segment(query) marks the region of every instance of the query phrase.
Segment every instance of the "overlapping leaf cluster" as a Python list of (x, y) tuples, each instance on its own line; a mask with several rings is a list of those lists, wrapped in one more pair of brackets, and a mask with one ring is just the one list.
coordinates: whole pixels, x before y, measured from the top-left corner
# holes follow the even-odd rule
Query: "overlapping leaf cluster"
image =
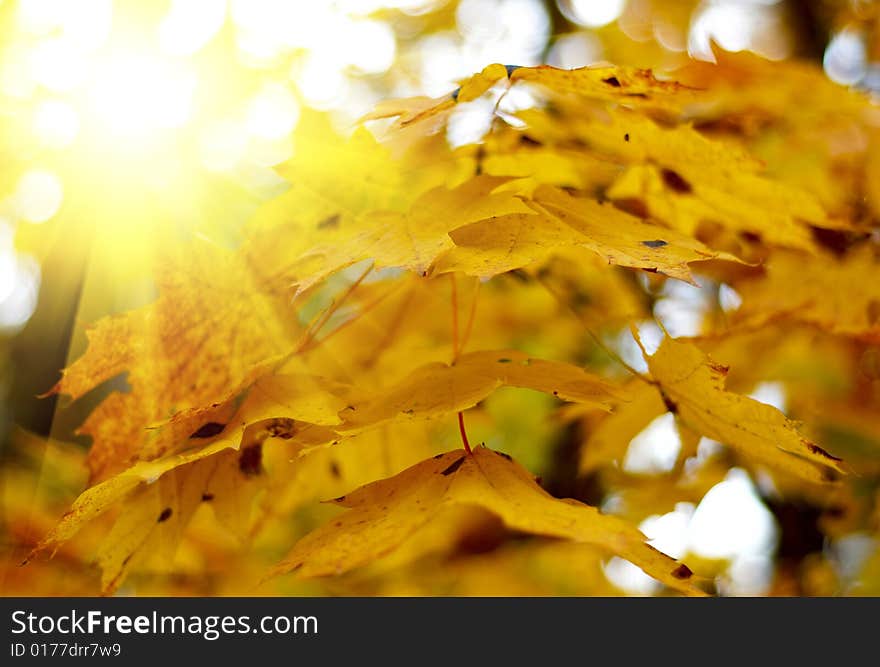
[[(77, 398), (123, 372), (131, 389), (110, 393), (81, 427), (92, 439), (89, 486), (35, 551), (55, 550), (100, 515), (118, 514), (99, 551), (103, 593), (114, 592), (131, 573), (171, 563), (192, 519), (206, 506), (227, 530), (253, 546), (271, 531), (274, 548), (293, 547), (272, 572), (329, 577), (347, 592), (468, 592), (468, 588), (429, 588), (419, 563), (439, 558), (466, 583), (491, 554), (509, 565), (517, 535), (532, 535), (532, 561), (554, 563), (590, 585), (572, 592), (608, 592), (600, 562), (612, 554), (628, 559), (673, 590), (689, 594), (712, 592), (707, 578), (647, 545), (637, 522), (684, 499), (698, 499), (733, 463), (766, 476), (782, 494), (855, 515), (858, 526), (869, 525), (878, 472), (877, 422), (856, 416), (876, 407), (878, 369), (858, 387), (855, 369), (833, 388), (821, 381), (792, 395), (800, 407), (825, 398), (826, 412), (799, 411), (806, 427), (747, 395), (756, 382), (797, 380), (783, 360), (793, 345), (825, 346), (814, 362), (829, 374), (839, 358), (852, 367), (869, 359), (880, 332), (876, 245), (869, 231), (878, 214), (876, 132), (869, 100), (827, 82), (813, 69), (719, 54), (720, 64), (695, 64), (664, 80), (647, 71), (612, 66), (571, 70), (490, 65), (447, 97), (383, 102), (348, 139), (339, 139), (319, 116), (305, 118), (298, 130), (295, 157), (280, 169), (291, 188), (259, 210), (234, 252), (200, 241), (172, 250), (158, 278), (159, 299), (144, 308), (97, 322), (89, 331), (89, 348), (65, 372), (55, 391)], [(643, 344), (634, 325), (652, 321), (652, 307), (673, 282), (736, 290), (742, 305), (730, 313), (716, 305), (705, 313), (699, 339), (665, 337), (653, 353), (640, 349), (648, 371), (629, 368), (616, 341)], [(670, 412), (683, 442), (676, 467), (648, 479), (620, 469), (629, 443), (651, 420)], [(532, 473), (573, 477), (579, 472), (593, 475), (625, 499), (619, 517), (547, 492)], [(487, 108), (480, 142), (450, 147), (447, 132), (458, 116)], [(345, 509), (308, 533), (295, 519), (297, 511), (333, 497)], [(831, 423), (845, 426), (871, 443), (852, 460), (844, 438), (826, 437)], [(531, 414), (547, 440), (518, 444), (513, 424)], [(558, 461), (553, 444), (561, 438), (581, 438), (579, 461)], [(722, 442), (728, 465), (695, 456), (701, 438)], [(506, 104), (513, 89), (530, 96), (526, 109)], [(859, 467), (862, 494), (854, 499), (850, 466)], [(522, 453), (532, 472), (501, 452)], [(471, 423), (472, 454), (458, 442), (466, 437)], [(870, 385), (857, 408), (851, 396)]]

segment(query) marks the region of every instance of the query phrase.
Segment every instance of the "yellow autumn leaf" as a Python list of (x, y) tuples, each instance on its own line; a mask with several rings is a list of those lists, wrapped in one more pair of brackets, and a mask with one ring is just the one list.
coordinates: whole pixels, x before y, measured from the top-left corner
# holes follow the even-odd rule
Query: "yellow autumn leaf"
[[(334, 270), (358, 260), (349, 258), (358, 251), (351, 238), (363, 234), (378, 234), (386, 229), (381, 222), (374, 222), (376, 214), (398, 213), (404, 215), (418, 198), (429, 190), (443, 186), (453, 187), (472, 174), (472, 165), (466, 158), (461, 166), (445, 145), (431, 147), (441, 151), (442, 160), (428, 153), (424, 145), (401, 156), (394, 156), (390, 147), (382, 144), (365, 128), (359, 128), (348, 138), (340, 138), (325, 119), (317, 120), (310, 115), (298, 125), (296, 137), (297, 149), (292, 159), (276, 168), (291, 184), (287, 191), (264, 204), (249, 223), (242, 252), (250, 261), (256, 274), (273, 284), (308, 283), (313, 284)], [(349, 251), (330, 253), (335, 259), (325, 258), (314, 248), (323, 247), (325, 254), (338, 243), (345, 243)]]
[(620, 66), (597, 65), (568, 70), (544, 65), (535, 67), (521, 67), (513, 69), (510, 74), (511, 83), (522, 81), (538, 85), (553, 93), (574, 95), (580, 97), (640, 109), (659, 112), (676, 116), (705, 102), (705, 96), (700, 90), (683, 85), (675, 81), (658, 79), (651, 70)]
[(826, 212), (811, 192), (769, 178), (764, 164), (735, 143), (706, 136), (686, 123), (666, 128), (651, 119), (625, 109), (613, 110), (595, 118), (579, 113), (576, 108), (570, 110), (572, 132), (589, 146), (589, 152), (628, 166), (607, 191), (608, 196), (615, 200), (636, 200), (642, 203), (648, 214), (687, 234), (694, 234), (703, 221), (715, 222), (736, 231), (746, 231), (761, 235), (768, 243), (811, 250), (814, 246), (807, 224), (826, 227), (840, 226), (838, 222), (828, 219)]
[(630, 387), (631, 400), (618, 406), (613, 413), (608, 415), (597, 424), (581, 449), (580, 468), (582, 472), (588, 473), (604, 465), (615, 461), (622, 463), (629, 443), (647, 426), (656, 418), (667, 411), (659, 392), (654, 387), (635, 379)]
[(92, 412), (79, 431), (93, 438), (88, 460), (93, 480), (100, 480), (140, 459), (154, 458), (168, 450), (173, 444), (148, 432), (147, 427), (187, 408), (202, 407), (225, 399), (230, 389), (248, 381), (262, 367), (290, 351), (297, 329), (288, 307), (267, 290), (240, 256), (203, 240), (181, 248), (172, 261), (162, 266), (157, 277), (159, 296), (154, 303), (121, 315), (104, 317), (87, 330), (89, 344), (85, 353), (66, 369), (53, 391), (77, 398), (114, 376), (125, 373), (130, 392), (115, 391)]
[(533, 389), (550, 394), (566, 401), (586, 403), (607, 410), (614, 401), (627, 398), (621, 389), (571, 364), (532, 358), (522, 352), (510, 350), (472, 352), (463, 355), (451, 365), (437, 362), (420, 367), (397, 384), (382, 392), (375, 393), (362, 402), (355, 402), (340, 412), (343, 423), (337, 428), (342, 432), (353, 432), (386, 421), (398, 418), (428, 418), (461, 411), (473, 406), (503, 385)]
[(652, 356), (642, 350), (652, 376), (667, 408), (675, 414), (690, 428), (704, 436), (727, 444), (756, 462), (812, 482), (827, 483), (848, 472), (842, 461), (801, 435), (796, 424), (776, 408), (751, 398), (727, 391), (724, 385), (728, 368), (713, 361), (691, 343), (666, 337)]
[(700, 595), (701, 591), (690, 582), (691, 570), (646, 544), (644, 537), (639, 531), (617, 517), (602, 514), (597, 509), (573, 500), (555, 499), (536, 484), (531, 474), (504, 454), (479, 446), (471, 455), (460, 450), (448, 452), (420, 463), (391, 478), (374, 482), (335, 501), (349, 510), (299, 541), (283, 561), (273, 571), (273, 575), (294, 571), (305, 577), (339, 574), (370, 562), (396, 548), (416, 531), (449, 506), (462, 505), (480, 507), (496, 515), (510, 528), (533, 534), (590, 544), (629, 560), (666, 585), (687, 594)]
[[(838, 258), (825, 253), (808, 259), (796, 253), (776, 253), (766, 262), (764, 276), (739, 282), (735, 286), (742, 299), (742, 305), (736, 312), (736, 320), (752, 327), (781, 319), (808, 323), (837, 335), (848, 336), (873, 343), (880, 343), (880, 264), (873, 248), (866, 244), (851, 249), (845, 256)], [(803, 270), (808, 260), (810, 265), (810, 271)]]
[(474, 221), (497, 215), (529, 211), (528, 207), (510, 191), (493, 192), (504, 183), (504, 179), (489, 177), (476, 177), (453, 189), (442, 187), (430, 190), (415, 201), (408, 212), (379, 211), (361, 219), (361, 230), (355, 230), (347, 239), (317, 244), (294, 261), (285, 270), (285, 277), (295, 283), (300, 291), (307, 289), (336, 271), (361, 260), (372, 260), (377, 268), (405, 268), (421, 274), (426, 273), (436, 257), (453, 245), (448, 235), (449, 231)]
[[(264, 440), (274, 437), (286, 440), (290, 446), (300, 449), (329, 442), (338, 437), (335, 431), (325, 425), (339, 422), (334, 414), (346, 404), (327, 389), (331, 384), (324, 379), (305, 376), (271, 375), (259, 379), (248, 389), (245, 397), (227, 422), (216, 422), (217, 416), (240, 400), (237, 394), (209, 408), (184, 411), (151, 430), (171, 433), (170, 441), (187, 444), (187, 449), (152, 460), (140, 462), (86, 489), (75, 501), (51, 532), (42, 539), (32, 553), (53, 549), (68, 540), (86, 524), (115, 506), (140, 487), (150, 487), (168, 473), (186, 467), (186, 475), (201, 475), (206, 468), (213, 474), (224, 468), (220, 463), (228, 457), (240, 461), (246, 450), (253, 457)], [(233, 507), (244, 500), (226, 483), (223, 493), (211, 492), (220, 507)], [(343, 393), (337, 384), (331, 388)], [(235, 478), (227, 475), (227, 481)]]
[(540, 186), (529, 201), (535, 211), (532, 215), (514, 214), (492, 218), (461, 227), (449, 233), (456, 246), (438, 261), (438, 271), (460, 271), (473, 275), (488, 277), (524, 266), (545, 257), (557, 247), (581, 246), (590, 249), (609, 263), (661, 273), (688, 282), (693, 282), (688, 263), (716, 259), (740, 261), (728, 253), (714, 251), (692, 238), (669, 229), (648, 223), (613, 207), (588, 198), (578, 198), (552, 187)]
[(430, 119), (434, 119), (440, 116), (440, 120), (446, 122), (445, 113), (453, 109), (457, 104), (472, 101), (487, 92), (494, 84), (508, 76), (508, 69), (502, 64), (489, 64), (480, 72), (465, 79), (457, 89), (448, 95), (437, 98), (419, 97), (388, 100), (381, 102), (369, 113), (362, 117), (363, 121), (375, 120), (387, 118), (396, 118), (395, 127), (402, 128)]

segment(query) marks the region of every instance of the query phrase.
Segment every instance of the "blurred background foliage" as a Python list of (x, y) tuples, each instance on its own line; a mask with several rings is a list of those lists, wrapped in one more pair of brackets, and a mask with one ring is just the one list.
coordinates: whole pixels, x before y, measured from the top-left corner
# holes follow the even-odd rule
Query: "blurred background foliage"
[[(382, 98), (448, 94), (460, 80), (492, 62), (572, 68), (605, 61), (671, 71), (693, 59), (712, 60), (712, 43), (728, 51), (751, 51), (770, 60), (808, 59), (835, 82), (880, 94), (880, 6), (857, 0), (342, 0), (314, 2), (275, 0), (0, 0), (0, 430), (2, 434), (3, 553), (0, 586), (8, 594), (77, 594), (92, 590), (96, 573), (87, 567), (91, 543), (88, 535), (48, 564), (16, 569), (20, 548), (39, 540), (85, 484), (84, 441), (73, 432), (100, 394), (62, 410), (55, 398), (36, 399), (84, 347), (83, 324), (147, 303), (156, 295), (149, 268), (163, 245), (198, 233), (234, 246), (240, 229), (260, 204), (284, 190), (286, 184), (272, 169), (295, 153), (294, 128), (308, 114), (325, 113), (343, 135)], [(830, 529), (831, 518), (806, 502), (776, 502), (758, 477), (723, 463), (707, 468), (673, 499), (651, 480), (667, 471), (679, 445), (672, 422), (657, 420), (633, 439), (617, 478), (579, 477), (554, 460), (577, 464), (577, 428), (552, 429), (545, 418), (551, 407), (544, 397), (501, 392), (488, 402), (486, 423), (473, 419), (474, 439), (504, 447), (549, 482), (554, 492), (599, 503), (611, 511), (624, 502), (654, 544), (671, 555), (699, 557), (718, 573), (718, 590), (730, 594), (880, 593), (877, 536), (861, 528), (872, 520)], [(606, 563), (580, 546), (550, 544), (531, 551), (514, 542), (496, 550), (463, 538), (464, 549), (477, 554), (414, 584), (404, 575), (383, 588), (366, 574), (325, 591), (317, 584), (283, 586), (276, 592), (562, 594), (658, 591), (657, 584), (618, 558)], [(235, 545), (204, 517), (198, 517), (191, 535), (179, 552), (172, 581), (143, 579), (137, 593), (236, 593), (235, 582), (220, 576), (231, 568), (260, 568), (266, 563), (241, 559)], [(771, 380), (738, 388), (790, 412), (816, 409), (815, 396), (796, 388), (817, 369), (806, 367), (817, 340), (802, 333), (788, 338), (772, 359), (750, 358)], [(736, 307), (736, 293), (676, 285), (642, 281), (653, 295), (648, 307), (674, 335), (697, 335), (702, 321)], [(619, 309), (625, 317), (646, 308), (629, 285), (605, 284), (611, 304), (598, 304), (597, 318)], [(830, 433), (876, 453), (880, 433)], [(876, 348), (867, 349), (861, 364), (871, 383), (878, 377)], [(467, 113), (450, 122), (450, 141), (469, 134)], [(295, 515), (301, 532), (318, 521), (320, 511)], [(537, 295), (524, 319), (534, 322), (547, 307)], [(556, 460), (529, 443), (557, 439)], [(815, 363), (831, 387), (839, 365)], [(474, 533), (491, 542), (492, 528), (476, 516)], [(760, 333), (727, 356), (762, 345)], [(261, 547), (270, 554), (282, 538), (270, 533)], [(712, 444), (706, 443), (698, 456), (711, 457)], [(862, 498), (851, 505), (875, 512)], [(827, 342), (829, 359), (840, 352)], [(522, 346), (541, 346), (540, 336)]]

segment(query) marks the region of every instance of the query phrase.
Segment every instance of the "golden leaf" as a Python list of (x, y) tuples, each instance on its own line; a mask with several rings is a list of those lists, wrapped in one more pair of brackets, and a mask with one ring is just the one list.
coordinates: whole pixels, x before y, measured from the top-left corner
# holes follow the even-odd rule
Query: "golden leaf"
[(461, 411), (473, 406), (503, 385), (527, 388), (550, 394), (567, 401), (587, 403), (607, 410), (613, 401), (625, 398), (625, 393), (613, 385), (571, 364), (532, 358), (520, 351), (503, 350), (474, 352), (463, 355), (452, 365), (437, 362), (420, 367), (394, 386), (383, 392), (378, 392), (362, 402), (356, 402), (339, 413), (344, 423), (338, 428), (342, 432), (353, 432), (396, 418), (427, 418)]
[(669, 229), (648, 223), (613, 207), (590, 199), (573, 197), (562, 191), (548, 186), (541, 186), (535, 192), (531, 203), (535, 213), (531, 215), (514, 214), (492, 218), (456, 229), (449, 234), (457, 246), (438, 262), (438, 271), (462, 271), (469, 274), (487, 277), (527, 265), (546, 256), (556, 247), (579, 246), (590, 249), (609, 263), (659, 272), (687, 282), (693, 282), (688, 263), (716, 259), (740, 261), (728, 253), (713, 251), (694, 239)]
[(834, 334), (853, 337), (872, 343), (880, 343), (880, 265), (873, 249), (868, 244), (851, 249), (846, 256), (839, 258), (824, 254), (809, 259), (810, 270), (804, 271), (806, 259), (797, 253), (775, 253), (766, 264), (766, 275), (737, 283), (736, 289), (744, 301), (736, 314), (737, 320), (754, 327), (776, 319), (792, 320), (811, 324)]
[(727, 367), (715, 363), (691, 343), (666, 337), (653, 355), (643, 354), (667, 408), (674, 413), (690, 428), (704, 436), (729, 445), (757, 462), (813, 482), (828, 483), (849, 472), (842, 461), (801, 435), (796, 424), (776, 408), (748, 397), (728, 392), (724, 387)]
[(335, 501), (350, 510), (302, 539), (272, 573), (279, 574), (296, 570), (301, 577), (318, 576), (343, 573), (393, 551), (417, 530), (449, 506), (462, 505), (480, 507), (496, 515), (510, 528), (533, 534), (590, 544), (628, 559), (665, 584), (684, 593), (697, 595), (701, 593), (689, 580), (692, 574), (688, 568), (646, 544), (641, 532), (619, 518), (601, 514), (597, 509), (572, 500), (559, 500), (546, 493), (526, 470), (505, 455), (479, 446), (471, 455), (460, 450), (448, 452), (420, 463), (391, 478), (374, 482)]
[(167, 451), (174, 444), (146, 428), (181, 411), (225, 400), (230, 389), (247, 383), (290, 349), (295, 331), (284, 305), (266, 290), (239, 255), (202, 241), (197, 241), (186, 247), (174, 261), (163, 266), (158, 276), (159, 298), (153, 303), (128, 313), (102, 318), (87, 331), (89, 345), (84, 355), (67, 368), (53, 391), (77, 398), (116, 375), (127, 373), (128, 392), (114, 392), (93, 411), (79, 431), (93, 438), (88, 460), (93, 481), (103, 479), (136, 461), (154, 458)]

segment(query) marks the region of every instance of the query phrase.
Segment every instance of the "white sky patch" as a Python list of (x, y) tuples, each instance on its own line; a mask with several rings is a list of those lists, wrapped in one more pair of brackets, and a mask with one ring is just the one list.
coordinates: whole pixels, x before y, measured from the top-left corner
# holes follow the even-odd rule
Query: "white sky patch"
[(33, 122), (33, 131), (42, 144), (51, 148), (64, 148), (74, 141), (79, 132), (80, 126), (79, 116), (74, 108), (66, 102), (61, 100), (45, 100), (38, 105), (34, 113)]
[(635, 437), (630, 441), (623, 463), (623, 469), (627, 472), (637, 474), (654, 474), (667, 472), (673, 468), (681, 447), (681, 440), (675, 424), (675, 416), (668, 412), (657, 417)]
[(232, 120), (220, 120), (210, 124), (200, 133), (199, 146), (202, 165), (208, 170), (219, 172), (232, 170), (244, 156), (248, 147), (247, 136), (240, 124)]
[(760, 382), (749, 396), (758, 401), (774, 407), (784, 413), (786, 410), (786, 392), (784, 384), (780, 382)]
[(15, 255), (14, 260), (14, 269), (10, 289), (6, 289), (6, 294), (0, 303), (0, 329), (6, 334), (13, 334), (22, 328), (31, 316), (36, 306), (40, 283), (40, 270), (39, 265), (33, 257), (26, 255)]
[(489, 131), (494, 116), (495, 100), (494, 96), (484, 96), (475, 100), (457, 105), (450, 114), (447, 129), (447, 141), (452, 148), (470, 144), (479, 143)]
[(60, 180), (54, 173), (40, 169), (27, 171), (19, 180), (13, 198), (13, 207), (18, 217), (28, 222), (37, 224), (47, 221), (56, 215), (60, 208), (63, 200), (63, 188)]
[(34, 46), (30, 52), (30, 67), (33, 80), (52, 92), (60, 93), (69, 92), (78, 87), (84, 82), (90, 71), (90, 62), (85, 52), (78, 48), (71, 42), (60, 37), (54, 37), (43, 40)]
[(622, 558), (614, 556), (604, 565), (603, 570), (606, 577), (616, 586), (625, 592), (632, 595), (652, 595), (656, 593), (662, 588), (662, 584), (632, 563)]
[(764, 556), (774, 546), (777, 535), (773, 516), (760, 499), (747, 473), (741, 469), (735, 468), (730, 471), (725, 479), (710, 489), (702, 499), (693, 516), (688, 544), (695, 553), (710, 558), (731, 558)]
[[(773, 572), (773, 556), (778, 540), (778, 529), (774, 518), (758, 495), (747, 473), (743, 469), (733, 468), (725, 479), (708, 491), (696, 508), (689, 503), (678, 503), (674, 512), (649, 517), (639, 526), (652, 546), (674, 558), (685, 558), (690, 553), (705, 558), (726, 560), (730, 564), (715, 582), (723, 595), (758, 595), (764, 593), (771, 584)], [(606, 575), (615, 585), (632, 594), (645, 595), (657, 592), (662, 586), (638, 568), (619, 558), (611, 558), (605, 569)]]
[(724, 312), (731, 312), (737, 310), (742, 304), (742, 298), (736, 290), (726, 283), (722, 283), (718, 289), (718, 298), (719, 304)]
[(197, 81), (194, 73), (187, 68), (146, 54), (130, 53), (106, 62), (97, 76), (92, 90), (91, 101), (97, 117), (101, 119), (111, 134), (117, 137), (134, 137), (143, 138), (158, 130), (177, 128), (185, 124), (190, 117), (192, 110), (192, 103)]
[(354, 68), (358, 72), (366, 74), (379, 74), (388, 70), (394, 62), (396, 54), (396, 39), (393, 31), (387, 23), (374, 20), (349, 21), (342, 35), (338, 37), (334, 47), (343, 49), (341, 55), (347, 64)]
[(603, 53), (603, 47), (597, 38), (587, 32), (579, 32), (560, 36), (554, 43), (547, 56), (547, 64), (566, 69), (576, 68), (589, 65), (601, 60)]
[(626, 0), (560, 0), (556, 3), (564, 16), (573, 22), (586, 27), (595, 28), (604, 26), (618, 19), (626, 4)]
[[(624, 329), (616, 338), (613, 347), (627, 364), (639, 372), (647, 372), (648, 367), (640, 348), (634, 339), (629, 329)], [(642, 343), (649, 355), (656, 351), (663, 337), (663, 331), (652, 321), (637, 322), (637, 328)]]
[(269, 83), (264, 85), (252, 99), (248, 106), (246, 126), (249, 134), (253, 137), (268, 140), (277, 140), (285, 137), (290, 134), (298, 122), (300, 114), (299, 106), (293, 94), (287, 86), (277, 83)]
[(778, 0), (704, 0), (695, 12), (689, 30), (687, 44), (689, 54), (697, 59), (714, 60), (710, 45), (713, 41), (727, 51), (751, 50), (771, 59), (784, 58), (791, 50), (790, 39), (785, 29), (786, 18)]
[(654, 308), (654, 315), (661, 322), (672, 337), (685, 337), (696, 336), (701, 332), (703, 319), (708, 306), (707, 296), (702, 289), (677, 281), (670, 281), (664, 289), (664, 296), (656, 301)]
[(197, 52), (207, 45), (220, 30), (226, 21), (227, 5), (226, 0), (173, 0), (169, 11), (160, 23), (158, 31), (158, 41), (160, 50), (164, 53), (175, 56), (189, 56)]
[(291, 76), (300, 92), (311, 107), (318, 109), (326, 109), (334, 107), (346, 96), (348, 81), (338, 64), (310, 55), (298, 63), (294, 63), (291, 70)]
[(826, 73), (833, 81), (845, 85), (852, 85), (857, 83), (866, 75), (867, 61), (864, 37), (860, 33), (850, 30), (842, 30), (833, 37), (826, 48), (823, 59), (823, 65)]
[[(678, 503), (674, 511), (663, 515), (655, 515), (647, 518), (638, 526), (648, 539), (648, 543), (652, 546), (673, 558), (681, 558), (686, 552), (690, 520), (694, 510), (693, 505), (689, 503)], [(635, 565), (619, 557), (614, 557), (606, 564), (604, 571), (609, 580), (627, 593), (638, 595), (651, 595), (662, 589), (662, 584)]]

